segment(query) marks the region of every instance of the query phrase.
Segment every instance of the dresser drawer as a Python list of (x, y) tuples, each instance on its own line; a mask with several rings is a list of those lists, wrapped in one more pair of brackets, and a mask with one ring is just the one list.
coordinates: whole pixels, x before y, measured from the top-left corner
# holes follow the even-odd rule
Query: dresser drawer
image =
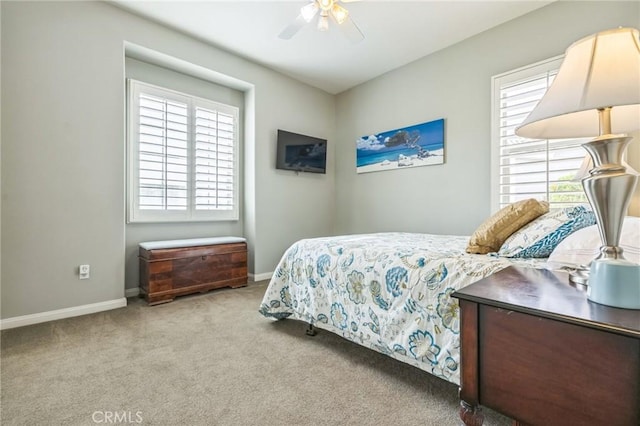
[(638, 412), (632, 408), (637, 407), (640, 390), (639, 376), (640, 341), (633, 338), (495, 307), (481, 305), (479, 315), (479, 391), (482, 403), (526, 424), (541, 425), (593, 424), (622, 425), (638, 424)]

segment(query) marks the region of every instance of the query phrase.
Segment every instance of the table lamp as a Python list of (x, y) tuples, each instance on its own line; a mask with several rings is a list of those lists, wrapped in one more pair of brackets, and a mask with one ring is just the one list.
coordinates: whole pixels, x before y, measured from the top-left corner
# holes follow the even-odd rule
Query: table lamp
[(596, 137), (582, 145), (590, 156), (594, 166), (582, 181), (585, 192), (594, 212), (602, 244), (599, 255), (591, 263), (586, 297), (593, 302), (621, 308), (640, 309), (640, 265), (626, 261), (619, 243), (622, 226), (638, 177), (623, 165), (623, 155), (632, 138), (623, 133), (640, 129), (640, 45), (639, 30), (631, 28), (620, 28), (597, 33), (575, 42), (566, 50), (563, 62), (551, 86), (535, 108), (515, 132), (518, 136), (542, 139)]

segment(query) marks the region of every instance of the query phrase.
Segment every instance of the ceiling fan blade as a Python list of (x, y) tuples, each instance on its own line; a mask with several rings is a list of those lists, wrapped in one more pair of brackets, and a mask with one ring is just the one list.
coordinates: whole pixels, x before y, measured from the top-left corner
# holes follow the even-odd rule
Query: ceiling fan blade
[(353, 44), (361, 42), (364, 38), (364, 35), (350, 16), (348, 16), (346, 20), (341, 24), (337, 25), (343, 33)]
[(307, 23), (301, 13), (293, 22), (283, 29), (283, 30), (278, 36), (279, 38), (287, 40), (291, 39), (303, 26)]

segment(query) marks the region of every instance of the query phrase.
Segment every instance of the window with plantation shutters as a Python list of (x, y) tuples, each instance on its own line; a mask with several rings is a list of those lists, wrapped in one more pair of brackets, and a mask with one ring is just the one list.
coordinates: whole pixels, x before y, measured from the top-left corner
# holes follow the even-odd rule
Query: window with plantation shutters
[(238, 108), (191, 96), (133, 80), (129, 80), (128, 126), (129, 130), (129, 222), (232, 220), (238, 219), (238, 136)]
[(524, 120), (537, 104), (553, 81), (562, 61), (562, 57), (556, 58), (493, 77), (492, 82), (493, 91), (492, 130), (492, 209), (497, 210), (513, 202), (528, 198), (534, 198), (548, 201), (551, 208), (560, 208), (588, 202), (580, 181), (572, 181), (587, 152), (580, 146), (586, 139), (563, 139), (547, 140), (522, 138), (515, 135), (515, 130)]

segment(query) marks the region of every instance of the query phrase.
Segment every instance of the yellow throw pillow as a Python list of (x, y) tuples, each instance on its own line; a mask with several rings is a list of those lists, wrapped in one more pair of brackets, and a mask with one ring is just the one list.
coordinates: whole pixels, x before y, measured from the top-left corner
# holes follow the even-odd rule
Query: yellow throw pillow
[(547, 201), (539, 201), (535, 199), (525, 199), (506, 206), (486, 220), (478, 228), (471, 237), (466, 250), (468, 253), (483, 254), (498, 251), (506, 239), (516, 231), (536, 218), (549, 211), (549, 207)]

